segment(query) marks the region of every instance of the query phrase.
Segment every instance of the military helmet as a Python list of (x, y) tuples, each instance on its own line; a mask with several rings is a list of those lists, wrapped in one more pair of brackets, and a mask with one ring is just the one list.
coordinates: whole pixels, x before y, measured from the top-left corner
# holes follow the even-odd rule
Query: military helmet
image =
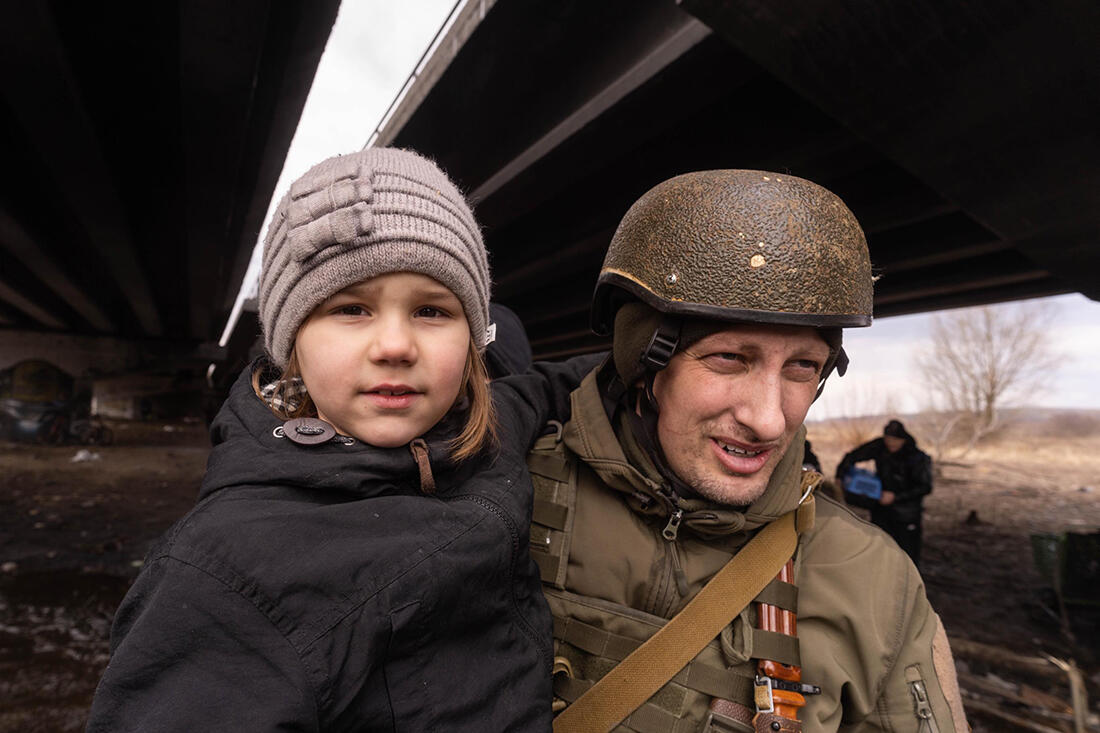
[(866, 239), (854, 215), (836, 195), (811, 181), (789, 175), (749, 170), (712, 170), (679, 175), (653, 187), (628, 210), (611, 240), (593, 298), (592, 329), (602, 336), (612, 332), (615, 312), (622, 302), (636, 298), (662, 313), (722, 321), (800, 325), (825, 328), (870, 326), (872, 318), (872, 275)]

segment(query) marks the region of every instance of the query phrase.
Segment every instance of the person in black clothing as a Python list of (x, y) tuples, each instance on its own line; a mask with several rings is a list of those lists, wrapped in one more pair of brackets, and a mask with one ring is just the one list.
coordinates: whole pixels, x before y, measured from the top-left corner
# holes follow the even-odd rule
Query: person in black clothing
[(516, 313), (507, 307), (492, 301), (489, 305), (490, 320), (496, 327), (494, 340), (487, 345), (484, 356), (489, 378), (494, 379), (516, 374), (522, 374), (530, 369), (533, 362), (532, 349), (524, 325)]
[(435, 164), (408, 150), (370, 148), (321, 162), (292, 185), (269, 224), (259, 285), (259, 300), (266, 355), (241, 373), (211, 427), (213, 446), (197, 505), (152, 548), (113, 621), (110, 658), (89, 713), (88, 733), (263, 731), (334, 733), (341, 731), (552, 731), (552, 620), (528, 539), (535, 493), (524, 457), (548, 421), (568, 419), (571, 393), (603, 357), (581, 357), (559, 364), (540, 364), (489, 384), (481, 353), (490, 341), (488, 256), (471, 210), (456, 187)]
[(919, 564), (922, 533), (922, 499), (932, 491), (932, 469), (930, 457), (918, 448), (915, 440), (898, 420), (891, 420), (885, 427), (883, 436), (859, 446), (845, 455), (836, 470), (836, 479), (842, 485), (847, 473), (857, 462), (874, 459), (877, 475), (882, 483), (882, 495), (877, 500), (845, 491), (845, 497), (849, 504), (870, 509), (872, 522), (885, 530), (910, 557), (915, 564)]
[(804, 446), (803, 467), (804, 470), (813, 470), (819, 473), (823, 473), (822, 467), (819, 459), (812, 449), (811, 442), (807, 439)]
[(817, 491), (818, 495), (828, 495), (840, 503), (844, 502), (843, 492), (838, 488), (838, 484), (829, 479), (824, 477), (825, 473), (818, 457), (812, 449), (811, 441), (807, 439), (805, 443), (802, 466), (803, 470), (811, 470), (823, 475), (821, 482), (818, 486)]

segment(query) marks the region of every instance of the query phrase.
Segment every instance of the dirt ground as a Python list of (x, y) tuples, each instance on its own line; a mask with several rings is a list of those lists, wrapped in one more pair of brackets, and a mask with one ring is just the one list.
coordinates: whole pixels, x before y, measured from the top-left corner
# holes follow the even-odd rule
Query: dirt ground
[[(208, 452), (205, 428), (200, 423), (111, 425), (117, 437), (115, 446), (87, 448), (99, 458), (75, 462), (80, 446), (44, 447), (0, 443), (0, 692), (0, 733), (28, 733), (82, 730), (95, 685), (108, 658), (108, 637), (113, 611), (137, 573), (152, 541), (193, 504)], [(1085, 608), (1067, 607), (1070, 629), (1064, 631), (1056, 598), (1032, 561), (1030, 533), (1100, 529), (1100, 433), (1053, 435), (1040, 424), (1005, 435), (956, 463), (942, 464), (934, 493), (926, 501), (923, 573), (931, 599), (952, 638), (987, 645), (1019, 657), (1053, 656), (1073, 660), (1084, 670), (1093, 711), (1100, 696), (1100, 614)], [(1029, 675), (956, 649), (965, 693), (974, 706), (994, 705), (1011, 713), (1013, 705), (989, 691), (989, 685), (1068, 700), (1069, 693), (1059, 674)], [(827, 472), (854, 443), (851, 429), (811, 424), (810, 435)], [(1016, 729), (995, 716), (971, 712), (971, 722), (978, 732)], [(1070, 730), (1064, 710), (1045, 721), (1050, 730)]]
[[(995, 693), (997, 687), (1019, 694), (1020, 684), (1068, 701), (1069, 693), (1063, 673), (1037, 674), (989, 658), (980, 645), (992, 646), (1017, 658), (1035, 659), (1048, 655), (1075, 662), (1083, 670), (1092, 711), (1100, 710), (1100, 609), (1082, 605), (1067, 605), (1068, 630), (1064, 630), (1059, 604), (1048, 578), (1041, 576), (1033, 559), (1031, 534), (1100, 531), (1100, 430), (1064, 430), (1057, 420), (1019, 424), (960, 458), (937, 462), (934, 490), (925, 501), (923, 547), (920, 567), (929, 598), (953, 641), (964, 696), (968, 701), (970, 722), (976, 732), (1024, 730), (978, 710), (990, 704), (1013, 716), (1017, 706)], [(886, 420), (875, 419), (859, 438), (851, 425), (810, 425), (808, 434), (826, 472), (831, 474), (844, 454), (862, 439), (874, 438)], [(1043, 721), (1050, 730), (1070, 730), (1063, 717)]]
[[(137, 574), (150, 543), (193, 505), (209, 451), (205, 426), (194, 423), (165, 424), (112, 424), (117, 443), (107, 447), (51, 446), (0, 443), (0, 631), (0, 733), (47, 733), (82, 730), (95, 686), (108, 658), (108, 637), (114, 610)], [(82, 450), (99, 458), (73, 462)]]

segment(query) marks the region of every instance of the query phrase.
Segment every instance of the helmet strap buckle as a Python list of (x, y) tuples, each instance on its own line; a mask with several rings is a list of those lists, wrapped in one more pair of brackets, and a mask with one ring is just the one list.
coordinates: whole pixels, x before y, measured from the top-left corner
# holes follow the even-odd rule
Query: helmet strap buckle
[(648, 344), (641, 354), (640, 361), (647, 371), (659, 371), (667, 367), (678, 346), (681, 333), (682, 319), (667, 315), (663, 315)]

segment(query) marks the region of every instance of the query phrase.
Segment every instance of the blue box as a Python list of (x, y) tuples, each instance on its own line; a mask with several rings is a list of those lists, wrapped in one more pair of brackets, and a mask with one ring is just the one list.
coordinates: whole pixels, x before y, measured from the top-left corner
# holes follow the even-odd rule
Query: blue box
[(882, 484), (880, 479), (874, 474), (864, 469), (851, 468), (844, 479), (844, 488), (847, 492), (864, 496), (873, 499), (880, 499), (882, 494)]

